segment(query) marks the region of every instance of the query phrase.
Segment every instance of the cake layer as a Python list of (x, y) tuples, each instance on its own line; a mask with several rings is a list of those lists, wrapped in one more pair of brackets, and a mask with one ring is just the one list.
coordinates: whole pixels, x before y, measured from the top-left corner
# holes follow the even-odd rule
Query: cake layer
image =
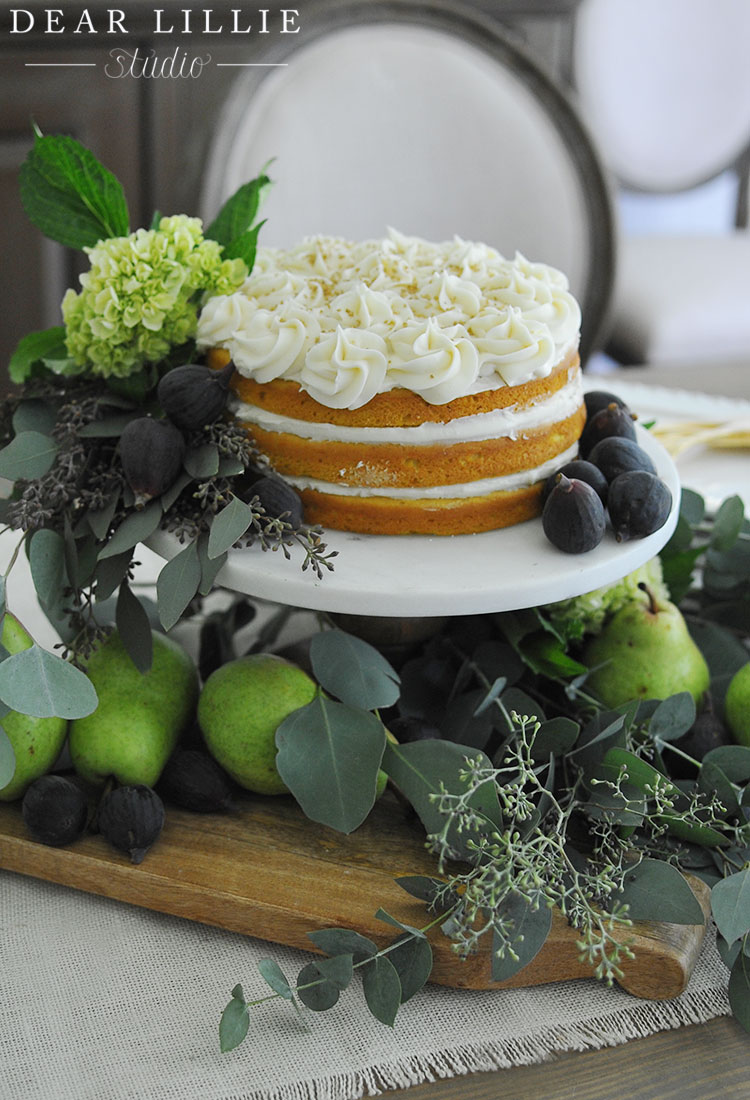
[(292, 478), (303, 476), (347, 485), (408, 487), (446, 485), (456, 482), (477, 481), (537, 467), (559, 455), (578, 440), (585, 420), (585, 410), (581, 407), (569, 417), (551, 426), (540, 427), (515, 437), (509, 436), (449, 444), (423, 444), (322, 441), (305, 439), (286, 432), (269, 432), (249, 423), (245, 424), (259, 449), (266, 455), (279, 475)]

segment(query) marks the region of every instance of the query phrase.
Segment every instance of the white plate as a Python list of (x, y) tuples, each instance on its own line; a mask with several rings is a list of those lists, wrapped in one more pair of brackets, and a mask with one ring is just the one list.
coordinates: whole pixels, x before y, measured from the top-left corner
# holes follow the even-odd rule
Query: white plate
[[(671, 535), (677, 522), (680, 486), (676, 468), (664, 449), (640, 427), (638, 443), (649, 453), (673, 495), (673, 507), (665, 526), (647, 538), (618, 544), (609, 530), (598, 547), (583, 555), (569, 555), (555, 549), (546, 539), (539, 519), (502, 530), (472, 535), (434, 537), (416, 536), (371, 536), (328, 530), (323, 537), (329, 549), (338, 551), (332, 572), (325, 571), (321, 579), (301, 570), (301, 554), (288, 561), (278, 552), (264, 552), (259, 548), (231, 551), (216, 584), (245, 594), (303, 608), (372, 616), (421, 617), (495, 612), (534, 606), (578, 595), (619, 579), (656, 555)], [(165, 557), (172, 557), (181, 547), (175, 538), (160, 532), (149, 540), (149, 547)]]
[[(602, 389), (618, 394), (643, 421), (653, 420), (657, 427), (689, 422), (705, 422), (723, 424), (735, 421), (750, 422), (750, 401), (737, 398), (694, 392), (612, 378), (603, 375), (584, 378), (584, 386), (587, 390)], [(704, 497), (708, 510), (714, 512), (725, 498), (735, 494), (743, 499), (746, 511), (750, 513), (750, 450), (724, 450), (699, 445), (682, 452), (675, 460), (682, 485), (698, 492)]]

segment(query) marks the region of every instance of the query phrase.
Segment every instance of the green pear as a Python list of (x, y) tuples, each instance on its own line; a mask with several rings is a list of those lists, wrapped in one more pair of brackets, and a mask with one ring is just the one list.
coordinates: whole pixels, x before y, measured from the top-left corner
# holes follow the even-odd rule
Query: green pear
[[(10, 710), (0, 721), (13, 747), (16, 763), (14, 775), (8, 784), (0, 789), (0, 801), (10, 801), (20, 798), (31, 783), (51, 769), (63, 748), (68, 728), (68, 720), (57, 717), (34, 717)], [(0, 642), (11, 655), (33, 646), (33, 639), (15, 616), (6, 611)]]
[(214, 671), (205, 682), (198, 702), (198, 719), (208, 750), (236, 782), (245, 788), (259, 794), (274, 795), (288, 792), (276, 768), (275, 730), (289, 714), (312, 701), (317, 691), (317, 685), (301, 668), (281, 657), (266, 653), (248, 655), (226, 663)]
[(87, 781), (101, 785), (113, 776), (120, 784), (153, 786), (158, 779), (181, 734), (193, 715), (199, 691), (197, 670), (190, 656), (173, 640), (159, 633), (153, 632), (153, 661), (150, 670), (144, 674), (137, 669), (117, 632), (112, 632), (92, 654), (87, 664), (86, 672), (97, 691), (99, 702), (94, 713), (70, 722), (69, 743), (71, 758), (76, 771)]
[(588, 643), (583, 655), (584, 664), (593, 669), (587, 680), (587, 687), (608, 707), (616, 707), (633, 699), (665, 699), (676, 693), (690, 692), (698, 705), (709, 686), (710, 676), (706, 661), (690, 635), (685, 620), (678, 608), (667, 599), (657, 598), (647, 588), (644, 602), (631, 602), (614, 614), (603, 630)]
[(733, 676), (729, 683), (725, 699), (725, 719), (734, 739), (738, 744), (750, 747), (750, 662), (741, 667)]

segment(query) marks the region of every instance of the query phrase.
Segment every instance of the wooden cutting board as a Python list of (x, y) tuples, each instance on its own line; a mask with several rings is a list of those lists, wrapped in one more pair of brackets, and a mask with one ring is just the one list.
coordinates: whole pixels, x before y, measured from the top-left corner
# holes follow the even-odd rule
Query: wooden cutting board
[[(406, 874), (436, 875), (435, 859), (424, 849), (424, 832), (408, 810), (387, 794), (360, 828), (348, 837), (308, 821), (291, 798), (246, 798), (232, 814), (196, 814), (169, 807), (163, 833), (140, 865), (134, 865), (98, 835), (86, 836), (67, 848), (53, 848), (29, 840), (18, 804), (0, 805), (0, 864), (2, 868), (151, 909), (313, 952), (307, 932), (330, 927), (353, 928), (382, 946), (394, 939), (394, 928), (374, 918), (378, 907), (414, 927), (428, 923), (425, 907), (397, 886), (393, 879)], [(450, 986), (476, 989), (534, 985), (591, 976), (591, 970), (578, 960), (577, 933), (555, 911), (550, 936), (534, 960), (508, 982), (492, 982), (488, 950), (462, 961), (451, 950), (450, 941), (436, 928), (430, 934), (434, 955), (433, 982)], [(677, 996), (687, 985), (702, 944), (704, 927), (638, 921), (630, 931), (635, 958), (624, 963), (623, 988), (642, 998), (662, 999)], [(707, 914), (710, 891), (699, 879), (690, 883)]]

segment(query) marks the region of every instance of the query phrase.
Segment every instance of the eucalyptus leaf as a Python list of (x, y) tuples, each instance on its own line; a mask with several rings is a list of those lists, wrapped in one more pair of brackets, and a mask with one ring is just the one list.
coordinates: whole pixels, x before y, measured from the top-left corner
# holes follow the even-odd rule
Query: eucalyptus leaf
[(117, 629), (126, 650), (138, 671), (144, 674), (151, 669), (153, 657), (153, 636), (148, 615), (142, 603), (133, 593), (127, 581), (123, 581), (120, 587), (116, 604), (115, 619)]
[(234, 495), (229, 503), (217, 514), (212, 522), (207, 551), (208, 558), (216, 558), (231, 548), (234, 544), (247, 530), (252, 523), (253, 515), (251, 507)]
[(728, 990), (729, 1002), (733, 1015), (738, 1022), (746, 1031), (750, 1031), (750, 957), (744, 952), (740, 952), (735, 960), (731, 970)]
[(382, 654), (367, 642), (342, 630), (335, 629), (317, 633), (312, 637), (310, 645), (310, 659), (314, 676), (323, 689), (336, 697), (343, 703), (366, 710), (373, 710), (393, 705), (399, 697), (399, 676)]
[(311, 962), (302, 967), (297, 978), (296, 993), (300, 1000), (305, 1006), (313, 1011), (325, 1011), (331, 1008), (338, 1002), (340, 995), (340, 989), (335, 983), (326, 979), (316, 963)]
[(37, 431), (23, 431), (14, 437), (9, 444), (0, 451), (0, 476), (14, 482), (18, 479), (33, 480), (41, 477), (48, 472), (54, 463), (59, 447), (52, 438)]
[(502, 958), (496, 953), (502, 942), (497, 932), (493, 930), (493, 946), (491, 970), (493, 981), (500, 982), (510, 979), (533, 960), (546, 942), (551, 928), (552, 918), (552, 910), (543, 904), (536, 908), (525, 898), (518, 894), (511, 894), (503, 901), (494, 917), (506, 921), (513, 921), (513, 933), (511, 937), (513, 948), (519, 958), (515, 959), (507, 951)]
[(207, 443), (200, 446), (191, 448), (187, 450), (183, 460), (184, 469), (196, 480), (205, 480), (215, 476), (219, 469), (219, 454), (217, 446), (211, 443)]
[(729, 945), (750, 931), (750, 866), (721, 880), (713, 889), (711, 895), (712, 913), (719, 931)]
[(687, 488), (683, 488), (681, 493), (680, 504), (680, 513), (687, 521), (691, 526), (696, 527), (703, 521), (706, 511), (705, 500), (699, 493), (694, 490)]
[(157, 604), (160, 622), (167, 631), (177, 623), (198, 591), (202, 576), (196, 541), (191, 541), (174, 557), (167, 562), (161, 570), (157, 579)]
[(142, 410), (133, 410), (91, 421), (80, 428), (78, 434), (85, 438), (114, 438), (119, 437), (130, 422), (142, 416)]
[(537, 701), (533, 699), (524, 691), (516, 687), (509, 687), (500, 697), (500, 701), (510, 717), (514, 711), (521, 717), (535, 718), (542, 723), (546, 717), (542, 705)]
[(326, 958), (317, 959), (314, 964), (319, 971), (327, 980), (331, 982), (340, 990), (346, 989), (352, 981), (353, 973), (353, 956), (350, 952)]
[(727, 813), (731, 815), (736, 813), (739, 809), (739, 804), (737, 793), (728, 777), (718, 765), (704, 760), (698, 774), (697, 785), (699, 790), (710, 796), (715, 794), (723, 805)]
[(207, 532), (201, 532), (197, 540), (197, 549), (201, 572), (199, 591), (201, 595), (207, 595), (213, 590), (217, 575), (225, 564), (228, 556), (226, 552), (214, 558), (208, 558), (208, 536)]
[(572, 760), (585, 769), (595, 768), (604, 758), (611, 747), (624, 746), (626, 739), (626, 716), (609, 710), (594, 716), (583, 728), (575, 746), (571, 751)]
[(398, 972), (386, 956), (379, 956), (366, 963), (362, 969), (363, 987), (366, 1003), (372, 1015), (381, 1022), (392, 1027), (402, 1000), (402, 991)]
[(425, 933), (416, 927), (405, 923), (394, 917), (381, 907), (376, 911), (375, 915), (376, 919), (380, 920), (410, 935), (420, 937), (424, 937)]
[(105, 506), (101, 509), (90, 509), (86, 515), (86, 520), (94, 536), (99, 540), (104, 540), (108, 533), (116, 510), (119, 502), (119, 492), (113, 492), (109, 497)]
[(705, 916), (701, 907), (686, 880), (675, 866), (664, 861), (647, 858), (626, 874), (622, 891), (617, 896), (617, 900), (628, 905), (628, 915), (635, 920), (665, 921), (671, 923), (697, 925), (705, 923)]
[(322, 951), (332, 957), (344, 954), (351, 954), (355, 963), (374, 957), (378, 951), (376, 944), (368, 938), (353, 930), (342, 928), (329, 928), (308, 933), (308, 938)]
[(99, 560), (118, 555), (124, 551), (129, 550), (150, 537), (160, 524), (162, 512), (160, 502), (151, 500), (143, 509), (132, 512), (125, 518), (99, 553)]
[(85, 674), (71, 664), (43, 649), (34, 643), (31, 647), (9, 657), (0, 664), (0, 698), (12, 709), (34, 717), (58, 717), (70, 719), (85, 717), (96, 709), (98, 700), (95, 689)]
[(234, 996), (225, 1008), (220, 1019), (219, 1029), (220, 1049), (222, 1053), (226, 1053), (237, 1048), (245, 1040), (249, 1027), (249, 1011), (245, 1001)]
[(57, 410), (55, 406), (41, 399), (29, 398), (20, 401), (13, 415), (12, 423), (15, 434), (20, 434), (26, 431), (35, 431), (45, 436), (50, 436), (55, 426), (57, 418)]
[(712, 764), (720, 768), (733, 783), (743, 783), (750, 780), (750, 747), (741, 745), (723, 745), (709, 751), (703, 758), (703, 765)]
[(126, 577), (133, 557), (132, 549), (128, 549), (116, 555), (100, 559), (97, 564), (94, 577), (95, 583), (95, 594), (97, 603), (102, 603), (112, 595)]
[(507, 681), (505, 676), (500, 676), (495, 678), (488, 690), (481, 692), (481, 701), (473, 712), (473, 717), (478, 717), (492, 705), (506, 687)]
[(687, 732), (695, 722), (696, 712), (695, 702), (692, 695), (688, 692), (681, 692), (666, 699), (659, 704), (651, 718), (649, 725), (649, 732), (653, 738), (669, 742), (677, 739)]
[(451, 890), (446, 889), (447, 885), (444, 881), (426, 876), (412, 875), (414, 876), (400, 876), (395, 880), (398, 885), (410, 895), (426, 903), (430, 909), (434, 909), (439, 901), (445, 909), (450, 908), (458, 902), (458, 895)]
[(282, 779), (308, 817), (345, 833), (351, 832), (365, 820), (375, 801), (377, 779), (385, 742), (385, 728), (373, 714), (328, 699), (321, 694), (310, 703), (286, 717), (276, 730), (276, 767)]
[(482, 710), (480, 705), (485, 693), (482, 689), (456, 695), (448, 702), (440, 721), (439, 726), (442, 736), (448, 740), (475, 749), (484, 749), (494, 729), (496, 716), (494, 707), (490, 710)]
[(126, 236), (129, 231), (128, 209), (122, 186), (113, 174), (103, 167), (94, 155), (76, 140), (67, 136), (38, 136), (19, 173), (19, 187), (24, 210), (32, 223), (51, 239), (76, 250), (95, 245), (103, 238)]
[(542, 722), (534, 738), (531, 748), (532, 758), (537, 761), (543, 761), (548, 759), (549, 755), (562, 756), (568, 753), (576, 743), (580, 734), (580, 727), (578, 723), (569, 718), (562, 716), (557, 716)]
[[(428, 834), (442, 832), (446, 821), (433, 797), (439, 795), (443, 786), (449, 793), (464, 794), (468, 788), (462, 775), (466, 770), (467, 756), (480, 759), (481, 763), (491, 771), (490, 761), (483, 753), (446, 741), (425, 741), (399, 745), (387, 744), (382, 767), (415, 809)], [(494, 782), (490, 779), (482, 783), (471, 797), (470, 804), (485, 821), (488, 834), (501, 826), (502, 816)], [(459, 858), (473, 858), (474, 852), (467, 845), (468, 837), (462, 834), (452, 824), (448, 836), (449, 845)]]
[(168, 489), (160, 495), (159, 502), (164, 513), (168, 512), (178, 499), (184, 490), (192, 483), (193, 479), (191, 475), (183, 470)]
[(0, 790), (9, 784), (15, 774), (16, 762), (14, 748), (0, 720)]
[(735, 495), (726, 499), (722, 502), (715, 515), (710, 538), (711, 546), (719, 550), (727, 550), (734, 544), (741, 530), (744, 518), (744, 505), (740, 496)]
[(598, 770), (597, 775), (614, 782), (623, 768), (627, 778), (634, 787), (650, 796), (657, 786), (671, 797), (677, 797), (680, 791), (667, 777), (647, 761), (622, 748), (616, 746), (609, 749), (605, 755)]
[(57, 532), (50, 529), (40, 529), (32, 534), (29, 544), (29, 566), (36, 593), (43, 607), (52, 607), (58, 604), (63, 588), (69, 583), (65, 558), (65, 549), (63, 537)]
[(433, 955), (431, 945), (425, 936), (404, 935), (395, 941), (396, 945), (390, 949), (387, 956), (397, 973), (401, 989), (401, 1003), (405, 1003), (426, 984), (432, 971)]
[(279, 965), (274, 959), (268, 958), (263, 958), (258, 963), (258, 969), (266, 982), (273, 990), (287, 1000), (293, 1000), (293, 993), (289, 983), (283, 973)]

